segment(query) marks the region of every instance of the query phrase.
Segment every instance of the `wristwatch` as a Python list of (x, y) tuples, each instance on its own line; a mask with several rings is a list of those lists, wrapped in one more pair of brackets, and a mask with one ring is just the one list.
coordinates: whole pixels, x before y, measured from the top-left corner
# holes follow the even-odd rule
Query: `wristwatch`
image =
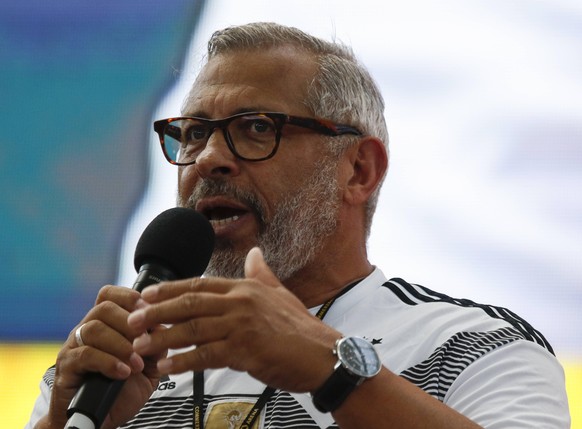
[(312, 395), (312, 399), (315, 406), (320, 412), (331, 412), (337, 409), (354, 389), (366, 380), (372, 378), (380, 372), (381, 366), (381, 362), (378, 354), (373, 345), (368, 341), (359, 337), (343, 337), (336, 341), (334, 353), (338, 358), (338, 362), (335, 364), (333, 373), (317, 391)]

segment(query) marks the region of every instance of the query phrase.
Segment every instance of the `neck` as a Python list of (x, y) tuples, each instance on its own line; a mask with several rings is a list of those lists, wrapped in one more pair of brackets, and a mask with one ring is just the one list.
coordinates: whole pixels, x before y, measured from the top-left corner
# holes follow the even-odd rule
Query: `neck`
[(326, 302), (334, 297), (350, 284), (369, 275), (373, 271), (374, 267), (367, 261), (357, 266), (352, 265), (351, 269), (347, 271), (331, 267), (327, 267), (317, 264), (311, 269), (307, 267), (302, 270), (291, 278), (284, 282), (284, 285), (300, 299), (307, 308), (315, 307)]
[(361, 222), (357, 219), (351, 218), (346, 220), (342, 217), (336, 233), (323, 242), (314, 259), (289, 279), (282, 283), (299, 298), (308, 309), (324, 303), (335, 296), (349, 284), (370, 274), (375, 268), (368, 262), (366, 244), (362, 229), (353, 227)]

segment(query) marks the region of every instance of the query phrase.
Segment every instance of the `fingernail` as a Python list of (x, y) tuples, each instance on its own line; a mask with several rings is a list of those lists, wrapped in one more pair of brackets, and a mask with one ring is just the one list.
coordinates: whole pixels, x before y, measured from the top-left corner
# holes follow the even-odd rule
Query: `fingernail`
[(147, 348), (151, 343), (151, 338), (148, 334), (144, 334), (134, 339), (133, 344), (134, 350), (139, 351), (145, 351)]
[(137, 373), (141, 372), (144, 368), (144, 364), (143, 360), (138, 354), (134, 352), (130, 357), (129, 361), (134, 372)]
[(135, 308), (138, 309), (142, 309), (150, 305), (149, 304), (144, 300), (141, 298), (140, 297), (136, 303)]
[(142, 291), (142, 297), (143, 297), (148, 300), (154, 300), (157, 295), (159, 291), (159, 286), (155, 285), (151, 285), (146, 288)]
[(122, 362), (118, 362), (116, 365), (116, 369), (117, 371), (120, 376), (125, 378), (129, 376), (131, 373), (131, 369), (129, 366)]
[(168, 358), (166, 358), (159, 361), (158, 360), (157, 366), (158, 370), (162, 373), (168, 373), (172, 370), (173, 363), (172, 359)]
[(137, 309), (129, 315), (127, 321), (130, 326), (138, 327), (145, 322), (145, 309)]

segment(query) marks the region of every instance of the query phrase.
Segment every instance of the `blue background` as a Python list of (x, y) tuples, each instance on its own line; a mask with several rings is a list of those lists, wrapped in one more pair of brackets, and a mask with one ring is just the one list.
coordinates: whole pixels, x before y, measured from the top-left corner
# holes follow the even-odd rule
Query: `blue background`
[(120, 240), (132, 209), (141, 196), (147, 177), (147, 150), (151, 111), (165, 89), (174, 81), (203, 2), (189, 0), (96, 2), (28, 0), (0, 3), (0, 281), (3, 297), (0, 304), (0, 341), (47, 340), (62, 341), (92, 304), (97, 290), (101, 285), (114, 282), (118, 264)]

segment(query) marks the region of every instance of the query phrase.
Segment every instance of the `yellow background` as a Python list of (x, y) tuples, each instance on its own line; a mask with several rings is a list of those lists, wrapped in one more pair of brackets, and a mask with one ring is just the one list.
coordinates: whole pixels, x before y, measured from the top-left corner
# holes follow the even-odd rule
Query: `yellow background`
[[(5, 344), (0, 346), (0, 428), (23, 428), (27, 421), (39, 391), (39, 384), (46, 369), (52, 365), (55, 361), (60, 345), (56, 344)], [(582, 429), (582, 364), (579, 359), (560, 359), (566, 371), (566, 380), (572, 419), (572, 429)]]

